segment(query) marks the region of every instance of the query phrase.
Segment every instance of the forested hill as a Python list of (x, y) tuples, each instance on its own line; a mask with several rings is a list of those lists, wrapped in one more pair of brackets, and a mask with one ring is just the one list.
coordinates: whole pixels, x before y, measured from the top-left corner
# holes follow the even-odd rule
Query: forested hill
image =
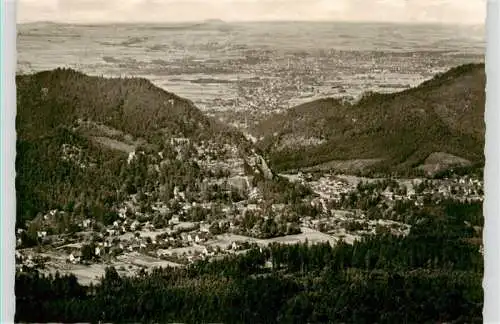
[[(173, 149), (169, 146), (172, 140), (211, 143), (220, 147), (228, 145), (240, 151), (243, 155), (251, 151), (252, 146), (241, 133), (206, 116), (190, 101), (158, 88), (149, 81), (137, 78), (122, 78), (110, 79), (86, 75), (70, 69), (58, 69), (29, 75), (17, 75), (17, 113), (16, 126), (17, 134), (16, 181), (18, 226), (23, 226), (26, 221), (50, 209), (73, 210), (74, 206), (79, 207), (87, 215), (100, 215), (108, 213), (120, 199), (124, 186), (132, 180), (137, 184), (147, 180), (144, 174), (139, 175), (125, 172), (128, 154), (137, 151), (148, 150), (152, 155), (162, 152), (167, 156)], [(187, 172), (185, 163), (183, 168), (178, 168), (177, 172)], [(159, 179), (156, 175), (151, 178), (153, 183)]]
[(483, 64), (470, 64), (454, 68), (416, 87), (397, 93), (388, 94), (368, 93), (357, 103), (351, 104), (330, 98), (318, 100), (295, 107), (283, 114), (275, 115), (262, 122), (253, 130), (256, 135), (265, 137), (260, 144), (268, 153), (272, 166), (280, 170), (284, 170), (321, 165), (335, 169), (339, 161), (360, 160), (365, 162), (364, 170), (392, 171), (414, 171), (429, 163), (445, 165), (457, 160), (462, 164), (481, 164), (484, 160), (483, 152), (484, 136), (485, 73)]
[(150, 141), (165, 134), (182, 137), (197, 138), (212, 138), (217, 135), (243, 137), (239, 132), (232, 132), (212, 119), (206, 116), (190, 101), (156, 87), (148, 80), (141, 78), (106, 78), (86, 75), (71, 69), (56, 69), (29, 75), (21, 75), (16, 77), (18, 106), (17, 130), (21, 139), (37, 138), (49, 134), (59, 126), (73, 125), (77, 119), (88, 120), (106, 125), (138, 138), (143, 138)]

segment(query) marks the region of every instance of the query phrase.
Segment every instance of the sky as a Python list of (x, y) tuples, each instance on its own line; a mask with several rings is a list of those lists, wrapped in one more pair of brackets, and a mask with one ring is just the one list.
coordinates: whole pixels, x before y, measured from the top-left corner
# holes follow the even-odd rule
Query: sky
[(78, 23), (151, 22), (163, 23), (189, 21), (198, 21), (208, 19), (221, 19), (225, 21), (266, 21), (270, 20), (345, 21), (393, 22), (416, 23), (477, 24), (484, 24), (486, 13), (486, 0), (18, 0), (17, 15), (18, 22), (48, 21)]

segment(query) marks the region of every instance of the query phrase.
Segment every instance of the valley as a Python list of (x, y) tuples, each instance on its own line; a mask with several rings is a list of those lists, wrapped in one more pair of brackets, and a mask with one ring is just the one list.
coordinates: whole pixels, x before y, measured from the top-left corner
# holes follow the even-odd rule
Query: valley
[[(16, 267), (22, 289), (30, 288), (30, 281), (67, 282), (70, 288), (60, 294), (75, 294), (88, 305), (105, 305), (100, 299), (126, 284), (137, 295), (145, 284), (165, 285), (157, 293), (162, 297), (167, 289), (178, 298), (222, 298), (230, 304), (232, 288), (248, 282), (260, 285), (268, 279), (274, 288), (288, 282), (304, 289), (318, 281), (334, 277), (346, 286), (374, 276), (377, 286), (400, 272), (406, 279), (416, 275), (422, 283), (434, 276), (443, 276), (442, 268), (452, 267), (452, 276), (473, 276), (467, 289), (476, 292), (482, 249), (482, 203), (483, 199), (482, 150), (484, 127), (480, 120), (484, 96), (475, 82), (484, 78), (484, 65), (459, 66), (417, 87), (393, 94), (368, 94), (354, 105), (330, 97), (306, 103), (266, 118), (247, 134), (200, 111), (193, 102), (161, 89), (144, 79), (92, 77), (68, 68), (18, 76), (18, 129)], [(447, 278), (437, 279), (443, 291), (456, 284)], [(190, 318), (172, 309), (171, 318)], [(269, 310), (252, 318), (260, 320), (274, 312)], [(119, 292), (124, 300), (131, 294), (127, 289)], [(445, 98), (433, 93), (447, 91)], [(150, 301), (142, 299), (138, 305), (147, 305)], [(88, 319), (102, 315), (90, 312)], [(21, 303), (33, 302), (22, 296)], [(343, 287), (341, 291), (357, 292)], [(261, 285), (247, 293), (262, 289)]]

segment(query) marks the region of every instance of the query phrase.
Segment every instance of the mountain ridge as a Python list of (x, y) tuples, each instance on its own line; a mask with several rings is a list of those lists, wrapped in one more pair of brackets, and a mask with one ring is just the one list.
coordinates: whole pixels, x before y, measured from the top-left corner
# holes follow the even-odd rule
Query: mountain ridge
[(58, 69), (39, 72), (34, 74), (20, 75), (16, 77), (18, 105), (18, 115), (15, 123), (21, 138), (34, 137), (54, 129), (58, 124), (72, 124), (78, 119), (89, 120), (107, 125), (138, 138), (146, 137), (150, 140), (163, 134), (196, 138), (211, 138), (215, 135), (219, 139), (230, 138), (243, 144), (248, 144), (243, 135), (235, 129), (206, 116), (189, 100), (157, 87), (145, 78), (104, 78), (97, 76), (90, 76), (72, 69)]
[[(484, 64), (468, 64), (453, 68), (416, 87), (390, 94), (366, 93), (358, 102), (351, 104), (332, 98), (326, 98), (299, 105), (282, 114), (273, 116), (263, 121), (252, 130), (254, 134), (264, 138), (258, 144), (267, 154), (273, 167), (280, 171), (309, 167), (334, 160), (383, 159), (381, 163), (376, 164), (365, 171), (370, 172), (376, 170), (390, 173), (395, 170), (408, 172), (415, 169), (433, 152), (443, 152), (479, 163), (483, 162), (485, 82)], [(299, 145), (302, 138), (317, 139), (317, 145)]]

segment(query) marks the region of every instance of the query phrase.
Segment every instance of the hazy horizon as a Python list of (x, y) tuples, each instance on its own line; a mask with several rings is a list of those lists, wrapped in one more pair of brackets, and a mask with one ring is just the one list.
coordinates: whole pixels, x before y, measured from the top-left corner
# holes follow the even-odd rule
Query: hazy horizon
[(38, 20), (21, 22), (17, 22), (17, 25), (51, 24), (60, 25), (91, 25), (96, 26), (119, 25), (175, 25), (190, 24), (203, 23), (211, 21), (218, 21), (229, 24), (238, 24), (275, 23), (334, 23), (348, 24), (399, 25), (415, 25), (430, 26), (434, 25), (438, 26), (442, 25), (447, 26), (463, 26), (484, 27), (484, 23), (459, 23), (449, 22), (445, 23), (439, 22), (409, 22), (387, 21), (374, 21), (366, 20), (364, 21), (348, 20), (289, 20), (285, 19), (281, 20), (249, 20), (245, 21), (233, 20), (227, 20), (216, 18), (208, 18), (210, 19), (192, 20), (166, 21), (153, 21), (114, 22), (113, 21), (105, 22), (71, 22), (47, 20)]
[(274, 21), (297, 22), (301, 21), (314, 22), (401, 23), (422, 24), (483, 25), (486, 17), (486, 0), (339, 0), (335, 1), (323, 0), (193, 0), (186, 1), (174, 0), (109, 0), (104, 2), (95, 0), (18, 0), (17, 20), (20, 24), (39, 22), (82, 24), (150, 23), (188, 23), (217, 19), (232, 23), (247, 22), (269, 22)]

